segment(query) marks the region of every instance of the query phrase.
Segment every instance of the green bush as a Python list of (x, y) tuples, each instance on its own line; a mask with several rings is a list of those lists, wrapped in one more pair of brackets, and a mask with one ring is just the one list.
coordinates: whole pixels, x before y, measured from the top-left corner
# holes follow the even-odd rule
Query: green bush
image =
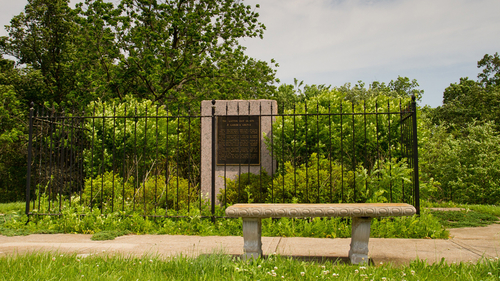
[(268, 191), (267, 202), (282, 203), (289, 203), (293, 202), (306, 203), (347, 202), (352, 202), (353, 198), (353, 187), (354, 181), (353, 177), (354, 173), (345, 169), (342, 175), (342, 167), (336, 163), (332, 163), (321, 155), (318, 159), (317, 154), (313, 153), (308, 162), (295, 167), (289, 162), (285, 162), (285, 175), (278, 174), (274, 178), (272, 186), (268, 186)]
[(425, 149), (426, 153), (421, 153), (423, 177), (436, 181), (435, 188), (428, 190), (429, 198), (434, 200), (473, 204), (500, 204), (500, 135), (495, 131), (493, 121), (481, 124), (470, 123), (458, 133), (448, 133), (448, 126), (442, 125), (435, 128), (433, 132), (433, 136), (428, 142)]
[(224, 204), (245, 203), (249, 202), (258, 203), (303, 203), (368, 202), (412, 202), (413, 188), (411, 175), (413, 170), (407, 167), (406, 159), (399, 160), (393, 157), (390, 161), (376, 162), (371, 173), (359, 164), (355, 172), (345, 169), (337, 162), (330, 161), (323, 156), (313, 153), (308, 162), (294, 167), (290, 162), (286, 162), (282, 168), (283, 174), (277, 173), (272, 177), (263, 171), (262, 175), (244, 174), (234, 180), (226, 179), (227, 183), (226, 189), (222, 189), (218, 195), (218, 200)]
[[(91, 145), (84, 150), (84, 159), (86, 174), (94, 176), (113, 169), (125, 178), (139, 174), (143, 175), (151, 171), (164, 170), (175, 162), (179, 169), (178, 174), (187, 178), (187, 171), (196, 173), (197, 169), (192, 168), (195, 163), (199, 163), (198, 154), (193, 152), (199, 150), (199, 118), (177, 118), (172, 116), (179, 114), (186, 115), (190, 113), (178, 111), (174, 112), (163, 106), (158, 106), (148, 100), (141, 101), (131, 96), (126, 96), (122, 103), (100, 102), (92, 102), (87, 108), (87, 112), (97, 117), (86, 119), (85, 126), (88, 133), (87, 138)], [(115, 118), (99, 118), (103, 116), (118, 116)], [(192, 178), (198, 178), (195, 174)]]
[[(195, 186), (186, 179), (169, 174), (167, 182), (164, 175), (154, 176), (150, 176), (145, 180), (140, 182), (131, 177), (124, 181), (120, 176), (107, 171), (104, 175), (100, 175), (94, 178), (87, 178), (85, 182), (85, 187), (81, 199), (83, 204), (87, 206), (91, 205), (95, 208), (101, 208), (102, 212), (109, 212), (119, 210), (129, 212), (134, 210), (148, 212), (149, 215), (152, 210), (160, 210), (171, 209), (175, 210), (186, 209), (188, 204), (193, 204), (199, 200), (198, 195), (198, 186)], [(76, 197), (73, 202), (78, 203), (80, 198)]]
[[(278, 116), (273, 124), (272, 139), (270, 134), (265, 139), (270, 152), (272, 148), (274, 157), (281, 163), (290, 162), (299, 165), (305, 163), (310, 157), (313, 152), (332, 159), (333, 161), (347, 163), (362, 163), (369, 171), (380, 157), (402, 157), (399, 148), (401, 139), (400, 114), (387, 114), (387, 112), (400, 112), (400, 100), (402, 106), (407, 106), (409, 99), (401, 100), (382, 95), (368, 98), (361, 102), (352, 103), (346, 99), (346, 94), (337, 90), (321, 89), (318, 94), (302, 102), (297, 103), (294, 108), (285, 110), (284, 114), (290, 115), (284, 117)], [(354, 113), (379, 113), (367, 115), (351, 115)]]
[(270, 184), (272, 179), (264, 169), (259, 175), (251, 173), (244, 173), (242, 174), (234, 180), (226, 179), (226, 188), (221, 190), (217, 197), (218, 200), (224, 205), (238, 203), (262, 203), (266, 202), (267, 196), (267, 188)]

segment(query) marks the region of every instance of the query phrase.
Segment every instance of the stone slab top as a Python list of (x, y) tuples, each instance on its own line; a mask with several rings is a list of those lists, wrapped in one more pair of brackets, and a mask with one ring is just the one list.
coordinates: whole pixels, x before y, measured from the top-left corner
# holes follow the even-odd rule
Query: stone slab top
[(257, 218), (266, 218), (270, 217), (274, 218), (287, 217), (373, 217), (396, 216), (410, 216), (415, 214), (416, 210), (414, 206), (404, 203), (347, 203), (345, 204), (341, 203), (339, 204), (236, 204), (227, 208), (225, 212), (228, 217)]

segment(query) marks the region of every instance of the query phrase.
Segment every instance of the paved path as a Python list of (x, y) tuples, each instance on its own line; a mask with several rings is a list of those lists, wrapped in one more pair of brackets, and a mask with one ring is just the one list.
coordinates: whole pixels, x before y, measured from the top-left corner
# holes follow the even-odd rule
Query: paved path
[[(60, 253), (75, 253), (79, 255), (119, 253), (126, 256), (159, 255), (166, 258), (179, 255), (194, 256), (219, 252), (240, 256), (243, 252), (243, 237), (227, 236), (223, 237), (213, 236), (149, 235), (130, 235), (119, 237), (114, 240), (104, 241), (90, 241), (91, 235), (73, 234), (39, 234), (34, 235), (12, 237), (0, 236), (0, 256), (16, 253), (22, 253), (38, 251), (56, 251)], [(417, 258), (426, 260), (430, 263), (439, 261), (443, 258), (448, 262), (476, 262), (483, 257), (490, 258), (497, 258), (500, 254), (500, 223), (485, 227), (453, 229), (449, 230), (453, 238), (448, 240), (432, 239), (391, 239), (371, 238), (369, 245), (369, 255), (375, 264), (390, 262), (397, 264), (407, 263)], [(276, 253), (285, 256), (301, 257), (305, 259), (322, 258), (347, 260), (347, 256), (351, 239), (298, 238), (263, 237), (263, 249), (264, 255)]]

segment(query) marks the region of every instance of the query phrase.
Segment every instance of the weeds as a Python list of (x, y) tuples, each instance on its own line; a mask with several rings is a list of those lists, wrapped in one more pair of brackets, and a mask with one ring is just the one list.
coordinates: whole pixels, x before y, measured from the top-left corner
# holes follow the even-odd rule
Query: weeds
[[(26, 235), (32, 233), (71, 233), (94, 234), (94, 240), (113, 239), (118, 236), (130, 233), (139, 234), (156, 234), (216, 236), (242, 236), (242, 219), (235, 219), (217, 218), (214, 224), (209, 218), (202, 218), (197, 210), (193, 210), (182, 218), (167, 218), (163, 217), (151, 218), (145, 217), (137, 213), (131, 214), (117, 212), (103, 216), (98, 209), (89, 209), (75, 210), (67, 207), (60, 216), (41, 216), (33, 215), (27, 224), (28, 217), (19, 210), (11, 215), (10, 219), (0, 225), (0, 234), (9, 236), (18, 235)], [(351, 236), (351, 218), (317, 218), (295, 219), (286, 218), (276, 219), (268, 219), (262, 220), (262, 236), (335, 238), (347, 238)], [(394, 238), (446, 238), (450, 235), (441, 225), (438, 219), (426, 211), (420, 216), (374, 219), (372, 225), (372, 237)], [(217, 215), (223, 215), (222, 209), (217, 209)]]

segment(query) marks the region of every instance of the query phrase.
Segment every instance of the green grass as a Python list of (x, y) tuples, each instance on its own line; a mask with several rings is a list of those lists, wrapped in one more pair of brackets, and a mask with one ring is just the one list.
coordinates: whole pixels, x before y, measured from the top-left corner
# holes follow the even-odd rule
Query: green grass
[(25, 209), (25, 202), (15, 202), (11, 203), (0, 203), (0, 214), (8, 214), (16, 212), (23, 212)]
[(500, 262), (496, 259), (485, 260), (475, 263), (448, 264), (444, 261), (430, 265), (423, 261), (416, 261), (404, 266), (395, 266), (388, 264), (372, 266), (362, 266), (337, 263), (329, 261), (321, 262), (309, 262), (277, 256), (271, 256), (265, 259), (245, 261), (222, 254), (203, 255), (196, 258), (188, 258), (180, 256), (165, 260), (152, 256), (139, 258), (119, 256), (94, 255), (83, 258), (74, 254), (70, 255), (54, 253), (36, 253), (32, 254), (8, 256), (0, 258), (0, 279), (5, 280), (279, 280), (421, 280), (497, 280), (500, 276)]
[(431, 211), (432, 215), (433, 215), (441, 220), (442, 225), (448, 228), (476, 227), (486, 226), (494, 223), (498, 222), (498, 217), (490, 214), (469, 210), (465, 210), (461, 211)]
[(440, 203), (433, 202), (421, 201), (421, 206), (428, 208), (461, 208), (467, 210), (472, 210), (485, 214), (489, 214), (498, 217), (500, 217), (500, 206), (492, 205), (475, 205), (459, 204), (452, 202), (438, 202)]

